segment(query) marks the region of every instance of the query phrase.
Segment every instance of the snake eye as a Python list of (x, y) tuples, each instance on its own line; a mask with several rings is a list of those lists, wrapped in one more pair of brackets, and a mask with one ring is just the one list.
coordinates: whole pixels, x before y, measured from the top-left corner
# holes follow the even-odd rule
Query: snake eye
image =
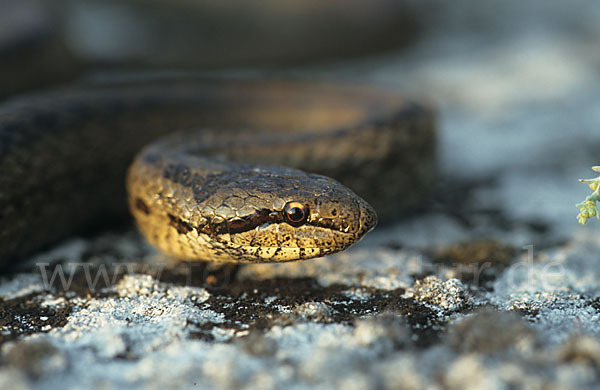
[(286, 203), (284, 207), (285, 218), (288, 223), (293, 226), (299, 226), (303, 224), (307, 219), (309, 214), (309, 210), (307, 206), (295, 201)]

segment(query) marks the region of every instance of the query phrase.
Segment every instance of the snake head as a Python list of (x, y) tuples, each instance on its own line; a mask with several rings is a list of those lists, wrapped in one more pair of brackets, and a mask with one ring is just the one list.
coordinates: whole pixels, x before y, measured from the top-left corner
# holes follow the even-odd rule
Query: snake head
[[(207, 220), (207, 225), (219, 227), (213, 236), (226, 253), (238, 261), (257, 262), (275, 262), (300, 260), (328, 255), (345, 249), (358, 241), (376, 225), (377, 217), (373, 208), (365, 201), (339, 182), (327, 177), (306, 173), (293, 169), (270, 167), (266, 169), (254, 167), (250, 170), (238, 171), (224, 183), (219, 179), (218, 190), (202, 201), (215, 206), (210, 212), (214, 217)], [(241, 188), (247, 195), (241, 195)]]
[(331, 254), (345, 249), (357, 242), (368, 232), (374, 228), (377, 222), (377, 216), (374, 209), (368, 203), (342, 184), (328, 177), (310, 174), (300, 180), (306, 183), (301, 189), (297, 187), (293, 190), (285, 191), (273, 199), (273, 209), (284, 216), (283, 221), (272, 228), (279, 234), (278, 244), (281, 248), (280, 253), (290, 252), (291, 261), (296, 259), (296, 252), (298, 259), (303, 259)]
[(344, 250), (359, 240), (376, 225), (377, 217), (373, 207), (345, 186), (333, 179), (288, 168), (228, 163), (225, 168), (213, 167), (209, 173), (203, 171), (160, 164), (150, 164), (142, 161), (140, 166), (134, 164), (129, 173), (129, 197), (130, 207), (142, 232), (151, 243), (167, 254), (187, 260), (207, 260), (229, 262), (278, 262), (300, 260), (323, 256)]

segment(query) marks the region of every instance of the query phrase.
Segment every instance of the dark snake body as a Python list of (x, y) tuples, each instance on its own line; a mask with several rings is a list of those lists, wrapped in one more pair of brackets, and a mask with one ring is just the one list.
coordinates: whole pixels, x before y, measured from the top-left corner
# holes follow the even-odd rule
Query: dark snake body
[[(272, 81), (195, 81), (185, 80), (81, 87), (18, 97), (0, 104), (0, 265), (6, 265), (62, 238), (125, 214), (124, 180), (127, 167), (141, 147), (161, 136), (183, 130), (200, 130), (202, 154), (216, 156), (220, 165), (232, 160), (242, 161), (248, 159), (259, 164), (286, 164), (308, 171), (336, 177), (371, 203), (383, 219), (390, 219), (421, 203), (433, 177), (434, 131), (431, 111), (419, 105), (407, 102), (396, 94), (363, 87)], [(181, 187), (181, 177), (165, 175), (164, 165), (162, 177)], [(297, 176), (293, 185), (298, 189), (308, 177)], [(171, 222), (171, 229), (186, 230), (180, 222)], [(343, 249), (339, 245), (332, 250), (323, 250), (322, 255)], [(276, 131), (279, 136), (263, 136), (264, 131), (271, 133)]]

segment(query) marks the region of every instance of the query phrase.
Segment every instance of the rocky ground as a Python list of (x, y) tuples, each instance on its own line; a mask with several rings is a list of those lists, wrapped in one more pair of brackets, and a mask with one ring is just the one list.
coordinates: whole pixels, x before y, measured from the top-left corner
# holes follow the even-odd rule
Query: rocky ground
[(191, 267), (173, 264), (150, 249), (132, 228), (74, 239), (31, 259), (19, 272), (0, 279), (0, 388), (249, 388), (442, 389), (553, 389), (600, 388), (600, 221), (592, 220), (583, 228), (576, 223), (577, 204), (590, 192), (576, 179), (594, 176), (590, 166), (600, 164), (600, 57), (597, 44), (600, 34), (600, 10), (591, 2), (532, 1), (527, 7), (511, 1), (467, 13), (456, 9), (414, 48), (374, 58), (293, 71), (294, 76), (359, 80), (392, 87), (429, 100), (439, 108), (439, 178), (428, 212), (378, 228), (352, 249), (327, 258), (282, 265), (252, 265), (235, 268)]

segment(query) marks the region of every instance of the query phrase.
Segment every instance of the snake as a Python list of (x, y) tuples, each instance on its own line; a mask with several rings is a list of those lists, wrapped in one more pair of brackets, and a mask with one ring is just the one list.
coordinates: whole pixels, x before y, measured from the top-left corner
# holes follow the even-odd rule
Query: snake
[(156, 79), (85, 83), (12, 97), (0, 102), (0, 267), (6, 267), (64, 238), (123, 220), (128, 208), (145, 238), (162, 252), (176, 259), (242, 263), (279, 262), (307, 259), (340, 252), (358, 241), (381, 220), (388, 220), (421, 206), (434, 179), (435, 116), (429, 106), (408, 100), (394, 90), (358, 84), (304, 80), (210, 79)]

